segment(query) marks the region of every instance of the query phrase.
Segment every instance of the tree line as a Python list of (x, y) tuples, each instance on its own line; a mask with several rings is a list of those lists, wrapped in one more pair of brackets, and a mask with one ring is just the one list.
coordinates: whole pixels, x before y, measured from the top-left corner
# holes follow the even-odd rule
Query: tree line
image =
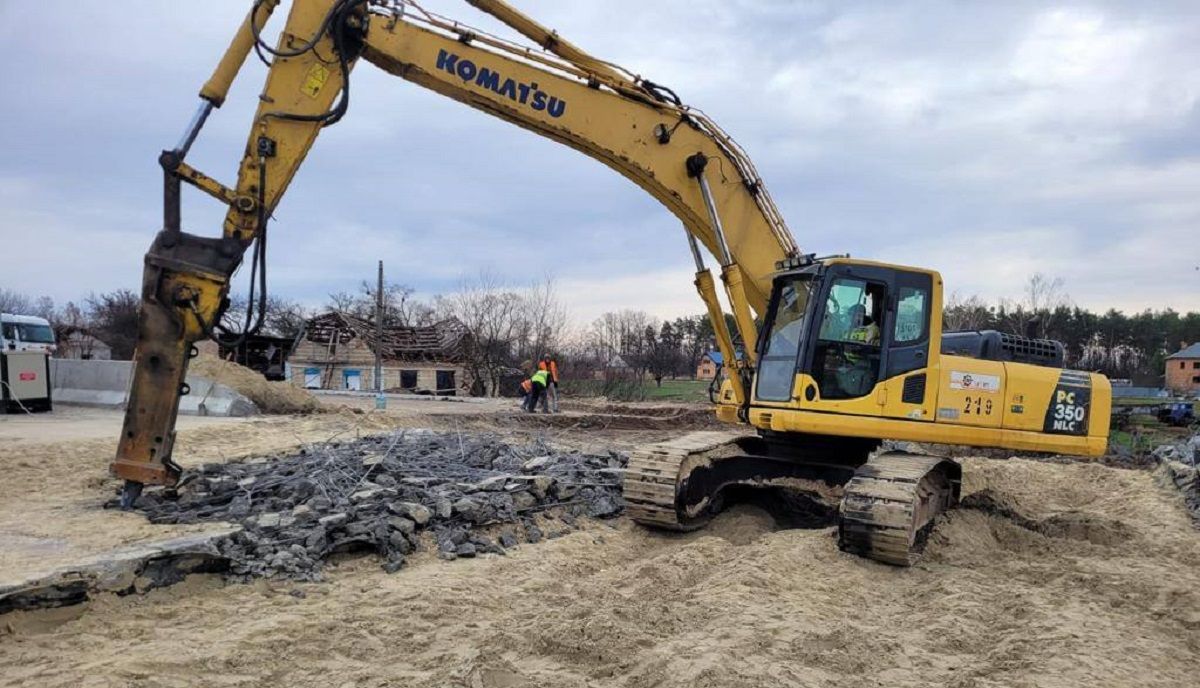
[(1036, 273), (1028, 279), (1021, 297), (989, 303), (976, 296), (965, 298), (952, 294), (944, 307), (944, 329), (948, 331), (992, 329), (1039, 338), (1058, 340), (1065, 345), (1068, 367), (1102, 373), (1113, 379), (1128, 379), (1139, 386), (1159, 386), (1163, 381), (1165, 359), (1185, 346), (1200, 341), (1200, 312), (1180, 313), (1168, 308), (1161, 310), (1148, 309), (1130, 315), (1114, 309), (1099, 313), (1074, 305), (1060, 280)]
[[(486, 272), (464, 281), (454, 291), (425, 299), (417, 298), (411, 287), (389, 281), (384, 287), (384, 322), (386, 326), (426, 326), (452, 319), (467, 335), (461, 355), (468, 375), (479, 382), (481, 394), (498, 395), (507, 379), (527, 373), (532, 363), (548, 352), (557, 358), (564, 377), (591, 378), (622, 376), (638, 379), (692, 377), (701, 355), (714, 348), (713, 326), (706, 314), (660, 319), (640, 310), (610, 311), (582, 327), (574, 326), (551, 278), (524, 285), (511, 285)], [(1100, 314), (1073, 304), (1060, 281), (1037, 273), (1028, 280), (1020, 297), (989, 303), (976, 296), (950, 295), (943, 309), (945, 331), (990, 329), (1061, 341), (1066, 347), (1068, 365), (1151, 386), (1160, 384), (1166, 357), (1188, 343), (1200, 341), (1200, 312), (1179, 313), (1169, 309), (1128, 314), (1112, 309)], [(89, 333), (112, 347), (113, 358), (131, 359), (136, 341), (139, 296), (126, 288), (93, 295), (58, 308), (49, 297), (32, 297), (0, 287), (0, 311), (48, 318), (60, 339), (73, 332)], [(311, 316), (334, 309), (373, 321), (376, 307), (375, 284), (364, 281), (356, 291), (332, 293), (321, 307), (307, 308), (291, 299), (272, 295), (264, 315), (265, 333), (294, 339)], [(225, 323), (235, 331), (242, 323), (246, 301), (234, 296)]]

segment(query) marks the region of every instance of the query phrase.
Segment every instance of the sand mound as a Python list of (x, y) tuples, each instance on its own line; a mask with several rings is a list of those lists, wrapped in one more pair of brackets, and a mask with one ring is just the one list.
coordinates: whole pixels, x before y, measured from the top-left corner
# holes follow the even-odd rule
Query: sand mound
[(207, 356), (200, 356), (190, 363), (190, 372), (228, 386), (252, 400), (257, 406), (260, 412), (268, 414), (284, 414), (309, 413), (321, 410), (320, 402), (311, 394), (305, 390), (293, 386), (286, 382), (274, 382), (266, 380), (260, 373), (235, 363)]
[(1026, 530), (1053, 538), (1063, 538), (1085, 541), (1104, 546), (1117, 546), (1134, 536), (1132, 528), (1123, 521), (1097, 514), (1074, 510), (1050, 515), (1043, 518), (1031, 518), (1020, 512), (1013, 497), (986, 489), (963, 498), (960, 507), (964, 509), (973, 509), (1005, 519)]
[[(620, 519), (615, 528), (594, 523), (544, 542), (498, 554), (443, 563), (429, 550), (398, 573), (386, 574), (372, 558), (342, 560), (328, 567), (328, 582), (227, 585), (216, 577), (201, 577), (142, 596), (101, 596), (77, 619), (0, 617), (0, 686), (194, 685), (198, 676), (216, 676), (220, 685), (477, 687), (764, 688), (803, 686), (953, 686), (957, 688), (1116, 686), (1193, 687), (1200, 639), (1200, 541), (1176, 493), (1156, 486), (1150, 473), (1089, 465), (964, 459), (964, 493), (991, 492), (952, 512), (935, 528), (926, 557), (913, 568), (899, 569), (837, 551), (834, 527), (788, 529), (755, 505), (737, 505), (694, 534), (662, 534)], [(0, 531), (51, 538), (68, 512), (88, 544), (122, 517), (144, 524), (139, 515), (99, 510), (96, 499), (80, 500), (80, 463), (101, 476), (110, 450), (100, 456), (85, 443), (59, 443), (18, 458), (0, 485), (0, 503), (11, 515)], [(264, 418), (237, 423), (247, 431), (184, 435), (190, 456), (228, 452), (225, 436), (274, 437), (281, 447), (294, 428), (307, 442), (371, 416), (323, 414), (301, 418)], [(1103, 536), (1059, 537), (1084, 522)], [(1130, 536), (1108, 546), (1095, 543), (1111, 532)], [(1050, 535), (1020, 526), (1008, 513), (1050, 531)]]

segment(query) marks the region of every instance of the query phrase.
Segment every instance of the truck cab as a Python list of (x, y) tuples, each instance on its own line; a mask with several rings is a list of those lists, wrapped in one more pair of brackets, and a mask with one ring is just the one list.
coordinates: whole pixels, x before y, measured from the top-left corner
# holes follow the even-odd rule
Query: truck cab
[(56, 342), (53, 330), (48, 320), (39, 317), (0, 313), (0, 351), (38, 352), (50, 355), (54, 354), (56, 350)]

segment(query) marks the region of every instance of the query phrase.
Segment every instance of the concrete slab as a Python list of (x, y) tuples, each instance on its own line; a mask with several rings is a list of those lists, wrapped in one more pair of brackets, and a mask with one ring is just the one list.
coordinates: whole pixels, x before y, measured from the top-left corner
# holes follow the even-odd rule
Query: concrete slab
[[(132, 361), (50, 359), (54, 403), (109, 408), (123, 408), (126, 402), (132, 371)], [(186, 379), (191, 392), (180, 399), (179, 413), (185, 415), (220, 416), (246, 416), (258, 414), (258, 410), (253, 402), (230, 387), (190, 373)]]
[[(12, 611), (59, 607), (80, 603), (97, 594), (106, 593), (124, 594), (139, 593), (176, 583), (193, 573), (219, 572), (227, 568), (227, 563), (218, 551), (219, 542), (241, 529), (235, 525), (218, 524), (205, 532), (148, 541), (84, 557), (48, 570), (11, 574), (0, 580), (0, 615)], [(67, 544), (53, 540), (0, 534), (0, 549), (17, 548), (33, 551), (59, 551)]]

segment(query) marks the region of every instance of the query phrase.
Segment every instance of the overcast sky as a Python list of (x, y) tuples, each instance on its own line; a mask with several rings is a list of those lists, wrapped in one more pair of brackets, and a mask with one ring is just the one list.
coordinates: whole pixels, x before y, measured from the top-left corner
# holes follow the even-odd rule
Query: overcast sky
[[(1061, 277), (1074, 302), (1093, 309), (1200, 308), (1200, 2), (806, 2), (791, 0), (517, 0), (517, 5), (589, 51), (672, 88), (688, 103), (704, 110), (747, 148), (803, 249), (938, 268), (950, 291), (992, 299), (1017, 295), (1031, 272)], [(429, 294), (452, 289), (464, 277), (486, 269), (518, 284), (551, 272), (576, 319), (584, 323), (607, 309), (640, 308), (662, 317), (701, 311), (681, 226), (658, 202), (597, 162), (363, 64), (356, 70), (351, 113), (323, 134), (276, 213), (269, 258), (273, 291), (317, 306), (329, 292), (352, 289), (384, 259), (390, 278)], [(0, 149), (0, 286), (65, 302), (93, 291), (139, 287), (143, 253), (161, 224), (160, 149), (173, 146), (196, 106), (196, 95), (251, 2), (244, 0), (0, 0), (0, 41), (6, 56)], [(231, 185), (265, 69), (252, 59), (226, 105), (214, 115), (188, 160), (200, 169)], [(222, 208), (190, 189), (183, 202), (186, 231), (219, 235)], [(512, 34), (462, 2), (428, 0), (425, 6), (508, 36)]]

